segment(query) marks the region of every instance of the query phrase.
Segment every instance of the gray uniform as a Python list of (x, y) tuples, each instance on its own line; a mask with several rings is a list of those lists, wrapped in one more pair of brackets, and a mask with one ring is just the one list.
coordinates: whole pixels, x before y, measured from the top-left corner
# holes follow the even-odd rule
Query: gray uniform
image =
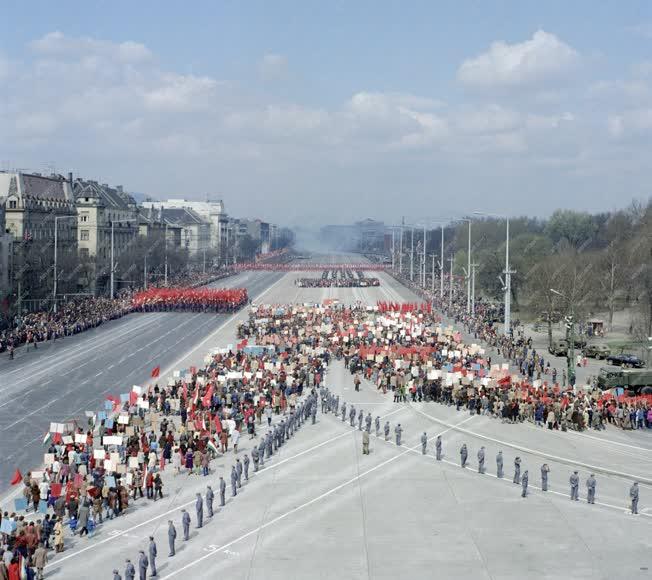
[(460, 450), (460, 454), (461, 466), (463, 468), (467, 467), (466, 466), (468, 456), (468, 452), (466, 444), (463, 444)]
[(369, 434), (371, 432), (372, 418), (371, 414), (369, 412), (365, 419), (365, 424), (366, 430)]
[(638, 514), (638, 510), (639, 490), (638, 482), (634, 482), (630, 489), (629, 494), (631, 502), (631, 514)]
[(182, 512), (182, 524), (184, 537), (184, 541), (189, 541), (190, 526), (191, 520), (189, 513), (184, 509)]
[(587, 503), (591, 504), (595, 504), (595, 499), (596, 481), (595, 477), (592, 473), (586, 481), (587, 493)]
[(389, 438), (390, 432), (390, 424), (387, 420), (384, 426), (384, 434), (385, 440), (386, 442)]
[(248, 481), (248, 473), (249, 469), (250, 461), (248, 454), (245, 454), (243, 461), (244, 475), (246, 480)]
[(504, 474), (503, 463), (503, 458), (502, 451), (499, 451), (496, 457), (497, 474), (497, 478), (503, 478)]
[(113, 580), (122, 580), (122, 576), (119, 574), (118, 570), (114, 569), (113, 572)]
[(231, 476), (231, 480), (232, 496), (237, 496), (237, 474), (236, 467), (232, 466)]
[(442, 456), (442, 443), (441, 436), (437, 436), (437, 437), (435, 445), (435, 452), (436, 460), (441, 460)]
[(347, 407), (346, 406), (346, 402), (343, 402), (341, 412), (342, 422), (345, 422), (346, 418), (346, 411)]
[(195, 509), (196, 507), (197, 528), (203, 528), (203, 499), (200, 493), (197, 493), (196, 496)]
[(529, 478), (527, 469), (525, 470), (523, 474), (521, 482), (522, 488), (522, 493), (521, 495), (524, 499), (527, 495), (527, 491)]
[(252, 458), (254, 465), (254, 472), (258, 472), (259, 460), (259, 453), (258, 448), (254, 445), (251, 452)]
[(376, 437), (379, 437), (380, 433), (381, 424), (380, 423), (380, 418), (378, 415), (375, 420), (375, 431)]
[(130, 560), (126, 560), (126, 564), (124, 576), (125, 576), (125, 580), (134, 580), (136, 572), (135, 569), (134, 565), (132, 564)]
[(485, 448), (481, 447), (477, 454), (478, 464), (478, 473), (483, 474), (485, 473)]
[(361, 432), (362, 431), (364, 418), (364, 414), (362, 410), (361, 409), (358, 415), (358, 428)]
[(226, 484), (222, 476), (220, 476), (219, 481), (220, 504), (221, 508), (225, 505), (225, 500)]
[(350, 424), (351, 427), (354, 427), (355, 420), (356, 414), (355, 408), (356, 407), (352, 406), (349, 412), (349, 416)]
[(207, 490), (205, 496), (207, 511), (209, 517), (213, 517), (213, 509), (214, 493), (211, 487), (212, 486), (207, 486)]
[(259, 444), (258, 449), (260, 463), (261, 467), (264, 466), (265, 450), (265, 439), (263, 438)]
[(577, 501), (579, 500), (579, 478), (578, 473), (576, 470), (570, 477), (570, 499)]
[(147, 557), (143, 551), (140, 551), (139, 562), (139, 574), (140, 580), (146, 580), (147, 573), (147, 569), (149, 565), (149, 562)]
[(550, 472), (550, 468), (547, 464), (543, 464), (541, 468), (541, 485), (542, 491), (548, 491), (548, 473)]
[(421, 444), (422, 454), (425, 455), (427, 450), (427, 446), (428, 440), (427, 434), (424, 432), (421, 437)]
[(396, 445), (399, 446), (401, 445), (401, 438), (403, 429), (402, 428), (400, 422), (395, 429)]
[(170, 519), (168, 522), (168, 533), (169, 553), (169, 557), (176, 555), (175, 546), (175, 542), (177, 535), (176, 529), (172, 521)]
[(150, 570), (150, 576), (156, 576), (157, 574), (156, 566), (157, 548), (156, 543), (152, 537), (150, 537), (150, 542), (148, 547)]
[(514, 475), (513, 482), (518, 485), (521, 481), (521, 475), (520, 471), (521, 461), (520, 457), (516, 457), (514, 461)]

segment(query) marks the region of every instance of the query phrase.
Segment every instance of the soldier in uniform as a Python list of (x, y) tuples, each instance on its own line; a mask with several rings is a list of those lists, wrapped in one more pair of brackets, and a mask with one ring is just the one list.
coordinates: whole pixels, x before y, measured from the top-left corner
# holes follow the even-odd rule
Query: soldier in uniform
[(384, 433), (385, 441), (387, 441), (389, 440), (390, 430), (390, 424), (388, 420), (387, 420), (384, 426)]
[(587, 503), (591, 504), (595, 504), (595, 500), (596, 480), (594, 474), (590, 474), (590, 475), (586, 482), (587, 492)]
[(369, 435), (368, 431), (365, 430), (363, 433), (362, 440), (363, 454), (369, 455)]
[(541, 487), (542, 491), (548, 491), (548, 474), (550, 471), (550, 469), (548, 465), (544, 463), (541, 468)]
[(440, 461), (442, 457), (442, 442), (441, 435), (438, 435), (436, 441), (435, 445), (436, 455), (436, 460)]
[(579, 500), (579, 480), (578, 471), (574, 471), (570, 478), (570, 499), (577, 501)]
[(401, 445), (401, 438), (403, 429), (402, 428), (400, 422), (395, 428), (394, 432), (395, 430), (396, 445), (399, 446)]
[(189, 513), (184, 509), (182, 509), (182, 525), (184, 538), (184, 542), (189, 540), (190, 527), (191, 519)]
[(375, 420), (375, 431), (376, 437), (379, 437), (380, 433), (381, 424), (380, 423), (380, 416), (377, 416)]
[(125, 576), (125, 580), (133, 580), (135, 579), (135, 575), (136, 573), (134, 565), (131, 563), (130, 559), (126, 559), (126, 564), (124, 576)]
[(239, 458), (237, 458), (236, 461), (236, 466), (237, 481), (237, 485), (239, 489), (243, 486), (241, 486), (241, 481), (243, 469), (242, 464)]
[(341, 412), (342, 422), (345, 422), (346, 420), (346, 408), (347, 410), (346, 402), (343, 402)]
[(223, 478), (223, 476), (219, 476), (219, 486), (220, 502), (220, 506), (223, 507), (225, 506), (225, 498), (226, 484)]
[(150, 569), (150, 576), (153, 577), (157, 576), (156, 563), (157, 551), (157, 547), (153, 536), (149, 536), (149, 544), (148, 548)]
[(206, 492), (205, 497), (206, 504), (208, 516), (212, 518), (213, 516), (213, 509), (214, 493), (211, 486), (209, 485)]
[(629, 496), (631, 501), (631, 513), (634, 515), (638, 515), (638, 511), (639, 489), (638, 482), (634, 482), (630, 488), (629, 492)]
[(122, 580), (122, 577), (117, 569), (113, 569), (113, 580)]
[(358, 416), (358, 427), (359, 431), (362, 431), (363, 428), (364, 414), (362, 409), (360, 409)]
[(248, 474), (250, 462), (249, 456), (250, 455), (246, 454), (244, 455), (243, 464), (245, 480), (248, 481)]
[(197, 523), (197, 528), (203, 528), (203, 499), (200, 493), (196, 493), (196, 499), (195, 503)]
[(503, 478), (504, 474), (503, 465), (503, 456), (502, 451), (499, 451), (496, 457), (497, 473), (497, 478)]
[(350, 426), (352, 427), (356, 426), (354, 424), (356, 415), (356, 411), (354, 406), (352, 405), (350, 410), (349, 413)]
[(426, 455), (428, 439), (427, 434), (428, 433), (424, 432), (421, 437), (421, 443), (422, 455)]
[(147, 569), (149, 565), (148, 559), (143, 550), (139, 550), (139, 574), (140, 580), (146, 580), (147, 573)]
[(254, 445), (251, 452), (252, 458), (254, 465), (254, 472), (258, 472), (259, 460), (259, 454), (258, 449), (259, 448)]
[(520, 457), (517, 456), (514, 461), (514, 472), (513, 483), (517, 484), (521, 483), (521, 472), (520, 474), (521, 461)]
[(367, 432), (370, 433), (371, 429), (372, 422), (372, 418), (371, 413), (368, 413), (365, 419), (365, 427)]
[(522, 493), (521, 495), (524, 499), (527, 495), (527, 492), (529, 476), (528, 475), (528, 470), (525, 470), (523, 474), (521, 482), (522, 486)]
[(478, 452), (477, 454), (478, 464), (478, 473), (483, 474), (485, 473), (485, 448), (483, 445)]
[(462, 468), (465, 468), (468, 456), (468, 452), (466, 444), (464, 443), (460, 449), (461, 465)]
[(313, 426), (316, 422), (316, 414), (317, 410), (316, 408), (316, 404), (313, 404), (311, 408), (311, 424), (313, 424)]
[(237, 473), (235, 465), (233, 465), (232, 468), (231, 475), (231, 479), (232, 497), (233, 497), (237, 496)]
[(169, 553), (169, 557), (173, 557), (175, 554), (175, 542), (177, 534), (176, 529), (174, 525), (172, 520), (168, 520), (168, 533)]

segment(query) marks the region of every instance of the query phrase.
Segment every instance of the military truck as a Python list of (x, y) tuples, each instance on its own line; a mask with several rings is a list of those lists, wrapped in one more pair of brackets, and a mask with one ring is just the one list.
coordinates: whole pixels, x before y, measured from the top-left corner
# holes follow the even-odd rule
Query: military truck
[(603, 390), (620, 387), (634, 394), (652, 394), (652, 369), (627, 369), (615, 367), (601, 367), (598, 377), (598, 386)]

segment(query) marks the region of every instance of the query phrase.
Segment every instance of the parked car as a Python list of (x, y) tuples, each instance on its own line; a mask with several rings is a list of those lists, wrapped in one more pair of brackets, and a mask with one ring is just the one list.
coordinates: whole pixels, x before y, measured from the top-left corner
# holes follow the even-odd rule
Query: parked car
[(566, 356), (568, 349), (568, 344), (566, 340), (555, 340), (552, 344), (548, 349), (551, 354), (557, 356)]
[(611, 352), (608, 346), (603, 344), (591, 344), (585, 347), (584, 352), (585, 356), (597, 359), (604, 359), (610, 356)]
[(645, 362), (638, 357), (631, 354), (622, 353), (620, 354), (609, 355), (606, 360), (610, 364), (627, 368), (645, 368)]

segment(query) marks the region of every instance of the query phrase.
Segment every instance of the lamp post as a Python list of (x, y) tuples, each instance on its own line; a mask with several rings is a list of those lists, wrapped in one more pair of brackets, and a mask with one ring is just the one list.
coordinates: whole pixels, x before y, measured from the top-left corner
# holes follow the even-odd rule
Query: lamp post
[(453, 276), (454, 258), (454, 254), (452, 254), (448, 260), (450, 263), (449, 289), (449, 316), (451, 313), (452, 308), (453, 290)]
[(75, 219), (78, 217), (75, 215), (71, 216), (55, 216), (54, 219), (55, 223), (54, 234), (54, 264), (53, 287), (53, 309), (54, 313), (57, 313), (57, 301), (58, 279), (58, 221), (62, 219)]
[(511, 331), (511, 274), (516, 273), (510, 269), (509, 258), (509, 217), (504, 215), (499, 214), (485, 213), (476, 211), (474, 214), (489, 217), (493, 217), (506, 220), (506, 237), (505, 260), (505, 268), (504, 272), (505, 278), (504, 289), (505, 293), (504, 298), (504, 331), (505, 335), (509, 335)]
[(411, 226), (410, 229), (411, 234), (410, 257), (410, 281), (413, 281), (414, 277), (414, 227)]
[(574, 346), (574, 312), (573, 301), (569, 299), (566, 295), (552, 288), (549, 291), (567, 300), (568, 301), (570, 314), (565, 319), (568, 340), (567, 353), (567, 361), (568, 383), (574, 386), (575, 382)]
[[(114, 234), (114, 230), (115, 220), (111, 220), (111, 239), (110, 262), (110, 298), (113, 299), (114, 297), (114, 275), (115, 265)], [(119, 220), (119, 223), (129, 223), (139, 221), (135, 218)]]

